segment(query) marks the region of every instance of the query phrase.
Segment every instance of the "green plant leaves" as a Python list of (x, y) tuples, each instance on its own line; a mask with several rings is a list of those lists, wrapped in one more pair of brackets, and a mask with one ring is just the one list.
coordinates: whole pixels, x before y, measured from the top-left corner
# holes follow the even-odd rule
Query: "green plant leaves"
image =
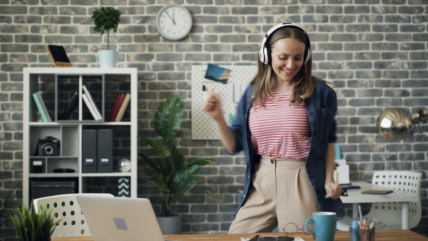
[(175, 96), (170, 98), (159, 106), (154, 118), (155, 131), (163, 138), (165, 143), (175, 138), (181, 128), (182, 124), (182, 120), (184, 116), (183, 107), (180, 103), (181, 99), (177, 96)]
[[(16, 195), (15, 196), (15, 191), (21, 186), (21, 182), (15, 182), (15, 183), (12, 188), (12, 190), (8, 191), (7, 195), (3, 200), (3, 204), (1, 208), (0, 206), (0, 218), (3, 218), (5, 213), (7, 209), (11, 204)], [(8, 166), (5, 161), (1, 161), (0, 164), (0, 181), (3, 181), (3, 176), (1, 175), (5, 172), (4, 171), (8, 169)], [(9, 159), (10, 155), (11, 157), (12, 155), (10, 152), (5, 158), (5, 159)]]
[(93, 30), (95, 31), (93, 32), (101, 32), (101, 37), (106, 29), (108, 31), (113, 28), (114, 32), (117, 32), (118, 25), (120, 21), (121, 11), (116, 9), (112, 7), (103, 7), (98, 10), (93, 11), (92, 19), (94, 20), (95, 26)]
[(171, 190), (169, 189), (168, 189), (167, 185), (162, 179), (158, 178), (159, 176), (157, 175), (155, 176), (156, 180), (152, 180), (148, 178), (144, 177), (140, 177), (144, 180), (158, 188), (161, 191), (168, 192)]
[(150, 178), (144, 177), (140, 177), (144, 180), (158, 188), (162, 196), (162, 215), (167, 216), (169, 215), (171, 204), (178, 201), (181, 197), (189, 192), (195, 185), (199, 178), (200, 166), (210, 165), (215, 159), (209, 158), (204, 158), (195, 160), (185, 165), (185, 157), (179, 151), (174, 143), (174, 140), (181, 128), (182, 124), (182, 120), (184, 116), (183, 107), (180, 103), (181, 101), (178, 96), (174, 96), (162, 103), (158, 108), (154, 118), (155, 132), (164, 139), (162, 144), (140, 135), (139, 137), (147, 142), (151, 147), (155, 148), (160, 157), (160, 165), (154, 162), (144, 154), (140, 153), (143, 162), (147, 164), (153, 173), (154, 177)]
[(183, 195), (187, 194), (189, 190), (193, 188), (196, 182), (198, 181), (199, 177), (194, 175), (199, 174), (200, 168), (200, 166), (196, 165), (192, 165), (190, 166), (184, 167), (184, 168), (178, 171), (173, 174), (170, 180), (169, 186), (171, 187), (171, 191), (173, 194), (171, 201), (173, 203), (179, 200)]
[(171, 168), (173, 172), (175, 170), (179, 170), (183, 167), (183, 163), (185, 162), (185, 159), (183, 155), (179, 152), (174, 144), (170, 143), (167, 146), (171, 152), (171, 157), (170, 155), (167, 159), (167, 162), (174, 168)]
[(118, 25), (120, 21), (121, 11), (116, 9), (112, 7), (103, 7), (98, 10), (93, 11), (92, 19), (94, 20), (95, 26), (93, 29), (95, 33), (100, 32), (102, 37), (104, 33), (104, 31), (107, 31), (107, 49), (109, 49), (109, 32), (111, 28), (115, 32), (117, 32)]
[(52, 215), (52, 209), (48, 210), (46, 207), (40, 206), (37, 214), (32, 201), (31, 206), (23, 205), (21, 209), (16, 208), (15, 212), (11, 212), (9, 216), (11, 220), (11, 226), (14, 228), (21, 240), (30, 241), (49, 241), (51, 236), (56, 228), (56, 224), (61, 221), (54, 222)]
[(208, 165), (215, 161), (213, 158), (201, 158), (203, 159), (198, 159), (193, 161), (186, 165), (186, 167), (189, 166), (194, 165), (203, 166)]
[(149, 158), (143, 154), (141, 153), (139, 153), (139, 155), (142, 159), (145, 164), (147, 164), (154, 174), (155, 173), (159, 173), (159, 169), (155, 163)]
[(157, 151), (159, 155), (166, 157), (170, 156), (171, 154), (171, 153), (163, 144), (159, 143), (141, 135), (139, 135), (139, 138), (145, 141)]

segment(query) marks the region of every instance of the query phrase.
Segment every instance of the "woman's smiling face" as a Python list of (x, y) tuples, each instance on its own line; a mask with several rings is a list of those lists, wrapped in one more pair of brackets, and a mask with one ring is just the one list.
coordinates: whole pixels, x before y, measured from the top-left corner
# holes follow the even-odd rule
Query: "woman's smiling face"
[(277, 41), (273, 46), (271, 50), (272, 64), (272, 68), (276, 75), (276, 80), (279, 82), (286, 81), (290, 84), (295, 75), (296, 75), (303, 65), (305, 48), (305, 44), (298, 40), (293, 38), (285, 38)]

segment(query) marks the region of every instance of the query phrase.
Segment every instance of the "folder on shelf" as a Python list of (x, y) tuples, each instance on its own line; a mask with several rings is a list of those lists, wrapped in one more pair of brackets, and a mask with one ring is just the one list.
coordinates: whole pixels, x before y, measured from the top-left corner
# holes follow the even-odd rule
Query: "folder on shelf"
[(82, 87), (89, 101), (95, 112), (97, 116), (97, 119), (101, 120), (102, 118), (101, 113), (92, 96), (89, 91), (84, 84)]
[(97, 171), (97, 130), (95, 129), (84, 129), (82, 132), (82, 173), (96, 173)]
[(111, 129), (100, 129), (98, 130), (97, 157), (97, 171), (100, 173), (108, 173), (113, 172), (113, 130)]
[(116, 122), (120, 122), (122, 120), (124, 113), (125, 112), (130, 100), (131, 96), (129, 93), (128, 93), (125, 98), (121, 106), (115, 119)]
[(85, 95), (87, 94), (82, 94), (82, 97), (87, 107), (91, 113), (95, 121), (96, 120), (101, 120), (96, 113), (87, 96)]
[(42, 97), (41, 93), (39, 92), (37, 92), (37, 94), (42, 105), (44, 111), (48, 119), (48, 122), (52, 122), (52, 120), (50, 116), (46, 106)]
[(64, 110), (62, 114), (59, 119), (62, 120), (68, 119), (74, 110), (77, 106), (78, 102), (78, 93), (76, 90), (75, 92), (71, 98), (67, 106)]
[(115, 121), (117, 115), (124, 100), (126, 96), (126, 94), (123, 94), (123, 93), (119, 95), (117, 101), (116, 99), (116, 103), (115, 103), (111, 113), (110, 115), (111, 117), (112, 118), (107, 121)]
[(33, 97), (34, 99), (40, 114), (42, 118), (43, 122), (49, 122), (49, 121), (45, 113), (42, 105), (37, 94), (38, 93), (33, 93)]

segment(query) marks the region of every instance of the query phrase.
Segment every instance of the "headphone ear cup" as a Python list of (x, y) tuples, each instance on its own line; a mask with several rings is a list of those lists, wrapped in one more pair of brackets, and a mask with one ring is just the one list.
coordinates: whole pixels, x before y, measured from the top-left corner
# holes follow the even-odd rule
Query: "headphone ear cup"
[(266, 47), (263, 47), (263, 51), (262, 49), (263, 53), (263, 58), (262, 62), (266, 65), (268, 64), (268, 51)]
[(312, 58), (311, 50), (310, 49), (306, 49), (306, 53), (307, 51), (306, 55), (305, 64)]
[(271, 52), (269, 47), (265, 47), (266, 63), (266, 65), (271, 65), (272, 62), (271, 57)]
[(262, 63), (265, 64), (265, 52), (264, 47), (261, 47), (259, 51), (259, 58)]

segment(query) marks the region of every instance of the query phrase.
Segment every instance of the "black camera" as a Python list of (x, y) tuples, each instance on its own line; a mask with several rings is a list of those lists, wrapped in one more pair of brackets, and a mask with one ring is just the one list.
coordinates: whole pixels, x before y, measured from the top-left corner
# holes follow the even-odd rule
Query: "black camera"
[(49, 136), (44, 139), (39, 140), (34, 156), (59, 156), (60, 154), (60, 149), (59, 151), (60, 145), (60, 141), (56, 138)]

